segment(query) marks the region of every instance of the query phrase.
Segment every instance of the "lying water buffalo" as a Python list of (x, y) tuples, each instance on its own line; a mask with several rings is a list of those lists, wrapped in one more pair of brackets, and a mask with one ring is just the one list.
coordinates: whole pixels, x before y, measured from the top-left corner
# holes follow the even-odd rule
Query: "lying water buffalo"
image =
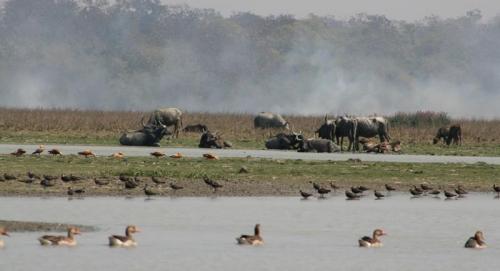
[(228, 148), (233, 147), (231, 143), (222, 139), (221, 136), (216, 133), (213, 133), (209, 131), (204, 131), (200, 139), (199, 146), (199, 148), (217, 148), (219, 149), (224, 148)]
[(263, 128), (261, 129), (270, 128), (283, 128), (288, 130), (289, 128), (289, 123), (279, 114), (267, 112), (260, 112), (254, 119), (254, 128)]
[(381, 117), (358, 117), (354, 119), (354, 144), (353, 151), (359, 150), (359, 137), (369, 138), (373, 137), (378, 136), (380, 140), (380, 142), (389, 141), (390, 137), (388, 133), (388, 122), (385, 118)]
[(401, 151), (401, 142), (398, 140), (394, 141), (390, 143), (385, 141), (380, 143), (377, 143), (363, 138), (359, 140), (363, 147), (363, 151), (367, 152), (368, 153), (390, 153), (388, 152), (400, 153)]
[(191, 125), (187, 125), (183, 130), (185, 132), (202, 133), (206, 131), (208, 131), (208, 127), (206, 125), (202, 124), (195, 124)]
[(124, 145), (137, 146), (154, 146), (159, 147), (160, 145), (159, 143), (163, 137), (165, 135), (169, 133), (166, 126), (162, 124), (158, 125), (149, 125), (143, 126), (143, 129), (135, 131), (123, 133), (119, 140), (120, 144)]
[(284, 133), (280, 133), (273, 137), (272, 137), (265, 142), (265, 147), (268, 149), (283, 149), (287, 150), (292, 149), (297, 149), (298, 147), (299, 142), (303, 140), (303, 136), (299, 133), (290, 133), (288, 134)]
[(354, 119), (347, 116), (341, 116), (335, 120), (335, 126), (336, 124), (335, 131), (336, 143), (340, 146), (340, 150), (343, 151), (343, 143), (344, 137), (348, 137), (349, 143), (347, 150), (351, 150), (354, 141), (355, 123)]
[(321, 125), (319, 129), (314, 132), (317, 133), (319, 138), (327, 139), (332, 140), (335, 138), (336, 126), (335, 121), (333, 120), (328, 120), (327, 115), (325, 115), (324, 123)]
[(299, 147), (298, 151), (301, 152), (317, 152), (319, 153), (326, 152), (330, 153), (335, 152), (339, 152), (340, 148), (330, 140), (326, 139), (306, 139), (308, 140), (303, 140), (299, 142)]
[(182, 128), (182, 111), (177, 108), (161, 108), (153, 111), (148, 121), (148, 124), (153, 125), (157, 125), (161, 123), (167, 126), (167, 127), (174, 126), (174, 130), (173, 133), (176, 138), (179, 136), (179, 132)]
[(437, 144), (441, 139), (449, 146), (452, 142), (457, 145), (461, 145), (462, 141), (462, 137), (461, 126), (460, 124), (454, 124), (456, 125), (452, 125), (448, 128), (449, 127), (443, 127), (439, 128), (437, 133), (434, 139), (433, 140), (433, 144)]

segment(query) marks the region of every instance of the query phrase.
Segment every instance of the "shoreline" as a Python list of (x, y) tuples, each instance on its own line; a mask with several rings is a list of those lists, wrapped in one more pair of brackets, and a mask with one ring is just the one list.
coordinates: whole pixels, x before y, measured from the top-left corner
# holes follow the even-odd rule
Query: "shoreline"
[(95, 231), (98, 229), (93, 226), (75, 224), (65, 223), (41, 222), (29, 221), (7, 220), (0, 220), (0, 226), (7, 228), (9, 232), (66, 232), (68, 227), (77, 227), (81, 230), (86, 232)]

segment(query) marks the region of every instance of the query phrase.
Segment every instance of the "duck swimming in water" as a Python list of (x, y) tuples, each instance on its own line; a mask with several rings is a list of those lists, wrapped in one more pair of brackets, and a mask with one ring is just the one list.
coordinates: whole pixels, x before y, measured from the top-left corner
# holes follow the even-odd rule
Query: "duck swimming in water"
[(358, 240), (359, 246), (362, 247), (382, 247), (382, 243), (381, 242), (378, 238), (387, 234), (381, 229), (375, 229), (373, 233), (372, 237), (365, 236)]
[(264, 242), (260, 234), (260, 224), (256, 224), (254, 230), (254, 235), (241, 235), (240, 237), (236, 238), (238, 244), (241, 245), (262, 245)]
[(113, 235), (108, 238), (109, 240), (109, 246), (116, 247), (130, 247), (137, 246), (137, 242), (134, 239), (132, 235), (134, 233), (140, 232), (139, 228), (133, 225), (129, 225), (128, 227), (127, 225), (125, 232), (125, 236), (115, 235)]
[(465, 244), (465, 248), (484, 248), (488, 247), (486, 245), (482, 231), (476, 231), (475, 235), (471, 237), (467, 240)]
[(75, 227), (69, 227), (68, 230), (67, 236), (59, 236), (45, 235), (39, 238), (38, 239), (41, 245), (57, 245), (74, 246), (77, 244), (76, 240), (73, 236), (81, 233), (80, 232), (79, 228)]

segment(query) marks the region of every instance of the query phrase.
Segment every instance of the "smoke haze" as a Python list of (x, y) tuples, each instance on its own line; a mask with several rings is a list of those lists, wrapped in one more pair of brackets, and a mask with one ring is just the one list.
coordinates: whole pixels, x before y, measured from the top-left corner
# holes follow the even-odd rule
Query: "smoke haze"
[(431, 110), (445, 111), (456, 117), (499, 117), (500, 109), (496, 104), (500, 97), (500, 17), (483, 20), (480, 11), (473, 10), (458, 18), (446, 19), (427, 17), (415, 22), (392, 21), (383, 16), (359, 14), (345, 20), (313, 15), (299, 19), (286, 15), (264, 17), (248, 13), (239, 13), (226, 17), (213, 10), (196, 9), (185, 6), (169, 6), (154, 0), (91, 1), (51, 0), (12, 0), (5, 2), (1, 17), (0, 40), (0, 106), (15, 107), (47, 107), (112, 110), (150, 110), (156, 107), (176, 107), (191, 111), (230, 112), (247, 112), (272, 111), (291, 114), (374, 114), (389, 114), (399, 111)]

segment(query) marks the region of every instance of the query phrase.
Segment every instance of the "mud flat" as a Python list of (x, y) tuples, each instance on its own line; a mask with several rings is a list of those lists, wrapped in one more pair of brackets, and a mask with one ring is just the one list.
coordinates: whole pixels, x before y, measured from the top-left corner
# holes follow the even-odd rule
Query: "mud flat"
[(83, 231), (94, 231), (97, 229), (92, 226), (61, 223), (36, 222), (28, 221), (0, 220), (0, 226), (7, 228), (9, 232), (65, 232), (68, 227), (74, 226), (78, 227)]

